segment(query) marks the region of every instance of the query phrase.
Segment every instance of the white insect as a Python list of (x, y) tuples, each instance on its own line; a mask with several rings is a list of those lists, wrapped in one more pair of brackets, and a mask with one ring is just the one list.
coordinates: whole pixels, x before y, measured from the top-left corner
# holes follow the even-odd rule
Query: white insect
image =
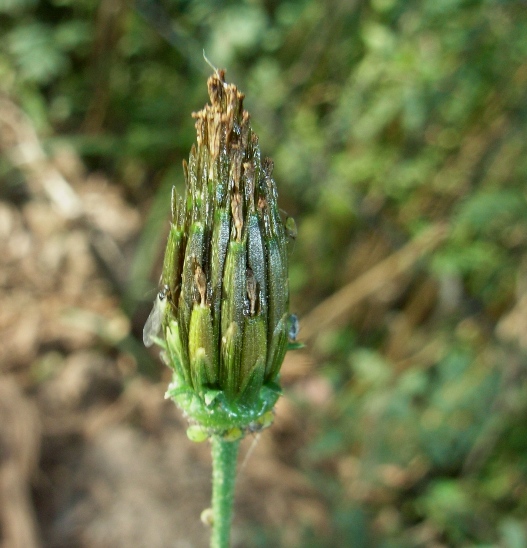
[(289, 340), (293, 342), (296, 341), (300, 329), (298, 317), (297, 318), (296, 314), (291, 314), (288, 319), (288, 336)]
[(164, 315), (168, 300), (167, 299), (167, 295), (169, 291), (169, 286), (165, 285), (158, 293), (154, 301), (153, 307), (148, 317), (143, 330), (143, 340), (144, 344), (147, 348), (153, 345), (161, 330)]

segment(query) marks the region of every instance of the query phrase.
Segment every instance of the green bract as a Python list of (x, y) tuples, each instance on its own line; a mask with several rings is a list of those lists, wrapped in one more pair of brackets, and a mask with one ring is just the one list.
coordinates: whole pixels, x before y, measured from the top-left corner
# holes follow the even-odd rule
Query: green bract
[(166, 249), (161, 280), (162, 287), (145, 328), (144, 336), (147, 346), (155, 342), (162, 346), (164, 361), (173, 369), (173, 380), (166, 392), (203, 431), (229, 439), (239, 438), (249, 431), (255, 431), (270, 425), (273, 407), (280, 394), (279, 373), (287, 348), (290, 329), (287, 246), (286, 231), (279, 213), (272, 160), (261, 158), (257, 135), (251, 130), (248, 113), (243, 108), (243, 96), (234, 85), (225, 83), (223, 71), (218, 71), (207, 81), (211, 104), (193, 115), (196, 120), (197, 144), (192, 147), (188, 163), (184, 162), (186, 189), (184, 197), (172, 193), (172, 221)]

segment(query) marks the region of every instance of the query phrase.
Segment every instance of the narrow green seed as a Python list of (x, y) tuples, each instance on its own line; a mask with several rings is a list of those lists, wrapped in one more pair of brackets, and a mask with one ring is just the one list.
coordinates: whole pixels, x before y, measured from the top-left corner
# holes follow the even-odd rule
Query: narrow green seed
[(191, 316), (189, 332), (189, 354), (191, 369), (196, 368), (199, 361), (201, 367), (206, 367), (202, 373), (206, 376), (200, 379), (200, 385), (194, 387), (199, 390), (206, 385), (211, 386), (217, 382), (217, 373), (214, 364), (214, 350), (213, 333), (211, 312), (208, 306), (195, 304)]

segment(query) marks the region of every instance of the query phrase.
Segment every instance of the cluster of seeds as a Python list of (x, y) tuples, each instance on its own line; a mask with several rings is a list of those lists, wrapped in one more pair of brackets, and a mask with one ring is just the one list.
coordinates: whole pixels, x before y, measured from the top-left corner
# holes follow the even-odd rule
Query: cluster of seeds
[[(223, 71), (217, 71), (208, 81), (210, 104), (192, 116), (196, 119), (197, 141), (184, 165), (186, 187), (185, 196), (172, 192), (172, 219), (164, 260), (160, 290), (144, 331), (145, 345), (160, 342), (167, 363), (175, 373), (168, 393), (205, 431), (224, 432), (237, 427), (243, 432), (271, 410), (280, 392), (278, 376), (290, 339), (297, 335), (296, 317), (289, 315), (287, 243), (290, 230), (285, 228), (278, 208), (276, 187), (272, 176), (273, 162), (267, 158), (261, 158), (257, 135), (251, 130), (248, 112), (243, 109), (243, 96), (234, 85), (225, 83)], [(156, 338), (160, 329), (163, 337)]]

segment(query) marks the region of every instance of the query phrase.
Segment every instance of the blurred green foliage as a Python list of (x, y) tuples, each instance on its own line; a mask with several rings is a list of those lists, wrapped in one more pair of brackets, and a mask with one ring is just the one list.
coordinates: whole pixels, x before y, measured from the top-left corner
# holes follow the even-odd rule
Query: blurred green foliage
[(499, 338), (497, 328), (527, 289), (527, 4), (510, 0), (397, 0), (307, 1), (248, 0), (240, 2), (138, 0), (134, 5), (122, 0), (0, 0), (0, 91), (16, 98), (32, 119), (48, 146), (64, 140), (74, 145), (90, 168), (103, 170), (125, 189), (130, 201), (150, 212), (130, 275), (130, 287), (142, 295), (157, 252), (153, 240), (165, 238), (168, 186), (182, 183), (180, 164), (195, 137), (190, 113), (206, 101), (205, 77), (211, 70), (202, 60), (202, 51), (242, 89), (264, 152), (274, 158), (283, 208), (296, 218), (299, 232), (292, 256), (293, 303), (301, 315), (372, 264), (357, 252), (369, 241), (390, 253), (432, 224), (445, 223), (449, 231), (446, 243), (419, 263), (416, 274), (390, 299), (364, 303), (344, 327), (327, 332), (312, 348), (317, 373), (331, 385), (335, 394), (320, 412), (302, 400), (319, 434), (303, 452), (302, 464), (333, 511), (330, 537), (307, 536), (302, 546), (500, 546), (512, 548), (527, 546), (527, 372), (525, 350), (512, 335)]

